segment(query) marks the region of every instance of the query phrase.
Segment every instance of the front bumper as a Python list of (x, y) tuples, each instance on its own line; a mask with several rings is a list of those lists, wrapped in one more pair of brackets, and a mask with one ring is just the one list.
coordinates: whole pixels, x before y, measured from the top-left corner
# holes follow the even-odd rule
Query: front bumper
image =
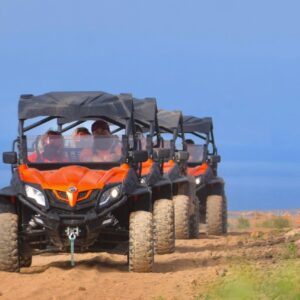
[(58, 209), (57, 207), (50, 207), (46, 210), (44, 210), (31, 203), (25, 196), (20, 195), (19, 200), (26, 206), (32, 209), (36, 214), (36, 218), (40, 221), (38, 222), (44, 229), (44, 233), (54, 245), (62, 249), (69, 246), (69, 241), (65, 232), (68, 227), (74, 228), (78, 227), (80, 230), (80, 234), (76, 240), (76, 247), (85, 248), (93, 244), (101, 232), (101, 230), (106, 228), (110, 223), (108, 221), (112, 211), (123, 205), (128, 200), (128, 196), (123, 196), (114, 203), (113, 204), (102, 209), (96, 208), (96, 204), (82, 211), (75, 211), (71, 209), (67, 210)]

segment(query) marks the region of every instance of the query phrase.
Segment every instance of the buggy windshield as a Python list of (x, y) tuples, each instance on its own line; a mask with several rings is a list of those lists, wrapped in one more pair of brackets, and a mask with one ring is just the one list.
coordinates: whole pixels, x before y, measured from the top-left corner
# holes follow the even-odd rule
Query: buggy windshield
[(51, 136), (43, 135), (38, 136), (27, 136), (27, 159), (29, 163), (67, 163), (96, 162), (120, 162), (122, 155), (122, 144), (120, 141), (118, 136), (100, 136), (94, 137), (90, 135), (82, 136), (65, 136), (55, 135)]
[(188, 162), (191, 163), (202, 163), (205, 159), (206, 152), (206, 148), (205, 145), (187, 144), (187, 150), (189, 153), (189, 157)]

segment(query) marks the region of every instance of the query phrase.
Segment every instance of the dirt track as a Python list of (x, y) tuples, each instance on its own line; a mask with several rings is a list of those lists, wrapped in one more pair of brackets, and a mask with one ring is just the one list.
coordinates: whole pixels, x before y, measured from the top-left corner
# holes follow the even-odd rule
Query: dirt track
[(258, 238), (248, 233), (231, 233), (226, 237), (219, 237), (202, 235), (199, 240), (181, 240), (176, 243), (176, 252), (170, 255), (156, 256), (156, 261), (153, 273), (147, 274), (127, 273), (126, 257), (118, 255), (111, 255), (106, 253), (94, 254), (81, 254), (76, 255), (77, 264), (75, 268), (69, 268), (69, 255), (43, 255), (35, 256), (32, 267), (22, 269), (21, 273), (17, 274), (0, 272), (0, 299), (142, 299), (193, 299), (198, 292), (205, 293), (207, 286), (226, 274), (228, 267), (240, 260), (248, 259), (260, 264), (275, 263), (281, 254), (282, 244), (282, 237), (268, 234), (263, 238)]

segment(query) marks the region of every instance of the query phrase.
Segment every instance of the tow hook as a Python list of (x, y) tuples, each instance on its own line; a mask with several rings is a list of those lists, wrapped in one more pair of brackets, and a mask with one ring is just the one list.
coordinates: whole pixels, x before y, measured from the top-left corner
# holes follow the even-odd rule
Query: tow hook
[(71, 263), (72, 268), (73, 267), (75, 266), (74, 253), (74, 248), (76, 238), (79, 236), (80, 230), (78, 227), (73, 228), (69, 227), (67, 227), (65, 231), (65, 232), (68, 237), (70, 244)]

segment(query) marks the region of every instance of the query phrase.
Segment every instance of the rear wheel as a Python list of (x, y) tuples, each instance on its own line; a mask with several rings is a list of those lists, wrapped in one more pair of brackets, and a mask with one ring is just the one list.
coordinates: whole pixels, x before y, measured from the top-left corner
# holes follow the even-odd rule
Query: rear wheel
[(18, 243), (18, 217), (15, 213), (9, 212), (1, 212), (1, 206), (0, 208), (0, 271), (17, 272), (19, 271)]
[(152, 270), (154, 259), (153, 234), (152, 212), (143, 211), (138, 211), (130, 213), (129, 236), (129, 271), (134, 272), (151, 272)]
[(199, 238), (199, 232), (200, 214), (199, 204), (199, 200), (196, 196), (195, 201), (194, 205), (193, 203), (194, 208), (194, 212), (192, 213), (190, 217), (190, 221), (189, 226), (190, 224), (189, 232), (190, 238), (195, 238), (195, 239)]
[(190, 203), (190, 199), (188, 196), (184, 195), (177, 195), (173, 197), (174, 206), (175, 218), (175, 235), (176, 239), (189, 239), (189, 215)]
[(160, 199), (155, 201), (154, 206), (153, 214), (154, 226), (154, 244), (155, 250), (157, 254), (162, 254), (173, 253), (175, 249), (175, 238), (174, 215), (174, 208), (173, 201), (168, 199)]
[(207, 233), (211, 235), (220, 235), (222, 234), (224, 229), (223, 226), (223, 214), (224, 210), (223, 197), (218, 195), (211, 195), (207, 197), (207, 208), (206, 217), (207, 229)]

